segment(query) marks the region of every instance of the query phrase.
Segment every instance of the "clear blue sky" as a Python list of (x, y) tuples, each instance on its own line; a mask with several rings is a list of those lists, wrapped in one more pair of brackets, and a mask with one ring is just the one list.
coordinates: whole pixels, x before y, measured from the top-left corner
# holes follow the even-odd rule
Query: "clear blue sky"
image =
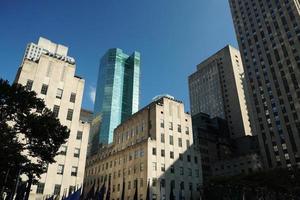
[(96, 86), (99, 63), (100, 58), (108, 48), (118, 47), (129, 53), (137, 49), (141, 54), (141, 106), (148, 104), (155, 95), (166, 93), (170, 94), (183, 101), (189, 111), (188, 80), (188, 75), (195, 71), (197, 64), (226, 45), (231, 43), (236, 48), (237, 44), (228, 3), (228, 0), (90, 0), (86, 1), (74, 0), (50, 0), (46, 1), (30, 0), (0, 0), (0, 77), (12, 82), (19, 66), (27, 43), (37, 41), (40, 35), (55, 42), (63, 44), (69, 47), (69, 55), (76, 58), (77, 74), (83, 77), (86, 81), (83, 103), (83, 107), (93, 110), (93, 104), (89, 95)]

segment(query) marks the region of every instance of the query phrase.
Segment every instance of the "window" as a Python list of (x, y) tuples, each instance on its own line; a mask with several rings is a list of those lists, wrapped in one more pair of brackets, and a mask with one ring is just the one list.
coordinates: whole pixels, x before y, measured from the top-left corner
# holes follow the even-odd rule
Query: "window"
[(76, 93), (71, 93), (70, 98), (70, 102), (75, 103), (76, 97)]
[(164, 172), (165, 170), (165, 164), (161, 164), (161, 171)]
[(165, 143), (165, 136), (162, 132), (161, 137), (161, 143)]
[(41, 90), (41, 94), (47, 95), (45, 94), (47, 94), (48, 86), (49, 85), (43, 84)]
[(164, 120), (162, 118), (160, 121), (160, 127), (163, 128), (164, 128)]
[(152, 154), (155, 155), (156, 155), (156, 148), (152, 148)]
[(182, 167), (180, 167), (180, 175), (184, 175), (184, 168)]
[(157, 186), (157, 180), (158, 179), (154, 178), (152, 180), (152, 186), (155, 187)]
[(173, 130), (173, 123), (171, 122), (169, 122), (169, 130)]
[(189, 127), (186, 127), (186, 134), (189, 134)]
[(169, 137), (169, 141), (170, 145), (173, 145), (174, 141), (173, 143), (173, 136), (170, 135)]
[(171, 151), (170, 154), (170, 158), (173, 159), (174, 159), (174, 152)]
[(144, 169), (144, 163), (140, 163), (140, 171), (142, 172)]
[(68, 109), (67, 118), (66, 119), (71, 121), (72, 119), (73, 113), (73, 109)]
[(66, 155), (67, 151), (67, 146), (61, 146), (61, 150), (59, 154), (62, 155)]
[(186, 140), (186, 144), (187, 148), (190, 147), (190, 143), (189, 140)]
[(161, 151), (161, 157), (165, 157), (165, 150), (163, 148)]
[(60, 194), (61, 186), (60, 184), (55, 184), (54, 191), (54, 195), (59, 195)]
[(72, 166), (71, 172), (71, 176), (77, 176), (78, 167), (76, 167)]
[(76, 139), (78, 140), (82, 140), (82, 136), (83, 132), (81, 131), (77, 131), (77, 134)]
[(63, 90), (61, 89), (57, 89), (56, 98), (61, 99), (62, 98)]
[(181, 153), (179, 153), (179, 160), (183, 160), (183, 154)]
[(155, 172), (157, 169), (157, 163), (156, 162), (152, 162), (152, 167)]
[(178, 138), (178, 146), (181, 147), (182, 147), (182, 138)]
[(171, 173), (175, 173), (174, 165), (171, 165), (170, 170)]
[(33, 82), (33, 80), (29, 80), (28, 78), (25, 88), (28, 90), (32, 90)]
[(187, 161), (190, 162), (191, 162), (191, 156), (189, 155), (187, 155)]
[(53, 110), (54, 117), (56, 117), (57, 118), (59, 114), (60, 106), (56, 105), (54, 105)]
[(79, 158), (80, 154), (80, 149), (79, 148), (75, 148), (74, 153), (74, 157), (75, 157)]
[(64, 165), (59, 164), (57, 170), (57, 174), (58, 174), (62, 175), (64, 170)]
[(192, 169), (190, 168), (188, 168), (188, 176), (192, 176)]
[(39, 194), (43, 194), (44, 190), (44, 188), (45, 184), (43, 183), (39, 183), (38, 182), (37, 187), (36, 193)]
[(181, 126), (182, 125), (178, 124), (177, 130), (180, 134), (181, 132)]
[(161, 179), (160, 184), (162, 188), (165, 188), (165, 179)]

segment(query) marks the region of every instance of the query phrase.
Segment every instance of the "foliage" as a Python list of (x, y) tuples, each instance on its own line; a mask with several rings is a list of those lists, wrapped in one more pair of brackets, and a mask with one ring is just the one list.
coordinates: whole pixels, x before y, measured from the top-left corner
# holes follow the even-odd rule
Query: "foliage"
[[(69, 131), (67, 127), (60, 124), (59, 120), (54, 115), (45, 105), (44, 101), (36, 96), (36, 93), (32, 91), (28, 91), (25, 87), (18, 84), (14, 84), (10, 85), (7, 81), (0, 79), (0, 139), (1, 143), (0, 148), (0, 183), (1, 189), (4, 185), (8, 188), (11, 188), (18, 172), (21, 170), (21, 174), (25, 174), (33, 180), (41, 175), (45, 171), (48, 164), (55, 162), (54, 157), (56, 156), (60, 146), (65, 143), (69, 135)], [(5, 182), (7, 176), (7, 183), (5, 185)]]

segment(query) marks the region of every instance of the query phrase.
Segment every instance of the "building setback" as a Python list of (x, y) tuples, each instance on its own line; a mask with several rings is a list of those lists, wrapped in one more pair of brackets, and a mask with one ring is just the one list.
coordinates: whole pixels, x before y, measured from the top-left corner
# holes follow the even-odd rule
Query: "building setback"
[(249, 121), (244, 90), (244, 70), (239, 51), (231, 46), (227, 46), (222, 49), (198, 65), (196, 72), (189, 76), (189, 91), (192, 116), (201, 113), (209, 114), (212, 118), (219, 117), (227, 120), (229, 130), (231, 139), (246, 135), (250, 135), (252, 134)]
[(250, 117), (253, 130), (258, 136), (260, 147), (266, 166), (270, 168), (279, 167), (290, 167), (294, 165), (300, 166), (300, 134), (300, 123), (299, 119), (300, 115), (300, 89), (299, 85), (300, 75), (300, 8), (299, 1), (295, 0), (275, 0), (271, 1), (253, 0), (229, 0), (239, 45), (242, 52), (242, 57), (245, 67), (245, 77), (248, 84)]
[(80, 116), (82, 99), (84, 87), (84, 79), (75, 75), (75, 60), (67, 55), (68, 48), (62, 45), (56, 44), (44, 38), (39, 38), (38, 44), (30, 43), (27, 48), (22, 63), (15, 80), (18, 83), (26, 86), (28, 90), (32, 90), (36, 92), (38, 97), (43, 99), (47, 107), (51, 109), (63, 125), (67, 126), (70, 130), (70, 136), (66, 143), (61, 146), (59, 155), (55, 157), (55, 163), (49, 165), (46, 173), (41, 176), (38, 184), (32, 186), (29, 199), (42, 199), (53, 194), (58, 195), (62, 195), (70, 190), (74, 190), (75, 186), (79, 186), (83, 183), (86, 155), (89, 130), (90, 126), (88, 122), (79, 118), (86, 119), (86, 116)]
[(173, 187), (173, 193), (176, 199), (191, 199), (199, 199), (200, 192), (199, 190), (202, 183), (202, 174), (200, 168), (201, 162), (200, 153), (196, 151), (193, 145), (193, 137), (191, 119), (190, 115), (184, 112), (184, 104), (172, 98), (164, 96), (157, 98), (147, 106), (131, 116), (124, 121), (115, 129), (113, 143), (107, 145), (96, 154), (87, 158), (86, 173), (84, 183), (85, 191), (89, 191), (91, 187), (99, 188), (105, 183), (107, 189), (110, 181), (111, 194), (110, 199), (115, 200), (120, 199), (123, 191), (124, 186), (125, 199), (133, 199), (136, 190), (134, 186), (138, 185), (138, 199), (145, 200), (146, 196), (148, 182), (150, 187), (150, 194), (153, 199), (170, 199), (171, 187)]
[(131, 56), (126, 55), (121, 49), (116, 48), (108, 50), (101, 60), (99, 70), (94, 108), (94, 113), (95, 125), (100, 127), (94, 127), (92, 133), (91, 140), (93, 144), (92, 151), (96, 151), (99, 145), (112, 143), (113, 139), (113, 131), (120, 123), (129, 117), (134, 113), (138, 111), (139, 105), (139, 95), (140, 73), (140, 55), (138, 52), (134, 52)]

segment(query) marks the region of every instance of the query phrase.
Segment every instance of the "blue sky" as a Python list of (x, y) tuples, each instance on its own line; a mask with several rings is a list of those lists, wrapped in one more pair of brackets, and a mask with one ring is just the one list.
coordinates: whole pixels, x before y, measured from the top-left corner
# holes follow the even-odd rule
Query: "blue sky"
[(135, 50), (141, 52), (141, 107), (149, 103), (153, 97), (159, 94), (168, 93), (185, 102), (187, 112), (189, 108), (188, 84), (187, 77), (196, 70), (196, 65), (209, 56), (228, 44), (237, 46), (236, 38), (233, 27), (228, 0), (90, 0), (86, 1), (74, 0), (51, 0), (46, 1), (30, 0), (23, 1), (13, 0), (0, 0), (0, 77), (12, 82), (19, 66), (27, 43), (32, 42), (37, 42), (39, 36), (45, 37), (54, 42), (63, 44), (69, 47), (69, 55), (76, 58), (77, 74), (85, 78), (86, 82), (83, 103), (83, 107), (92, 110), (93, 106), (90, 95), (96, 86), (99, 60), (106, 50), (113, 47), (119, 47), (129, 54)]

